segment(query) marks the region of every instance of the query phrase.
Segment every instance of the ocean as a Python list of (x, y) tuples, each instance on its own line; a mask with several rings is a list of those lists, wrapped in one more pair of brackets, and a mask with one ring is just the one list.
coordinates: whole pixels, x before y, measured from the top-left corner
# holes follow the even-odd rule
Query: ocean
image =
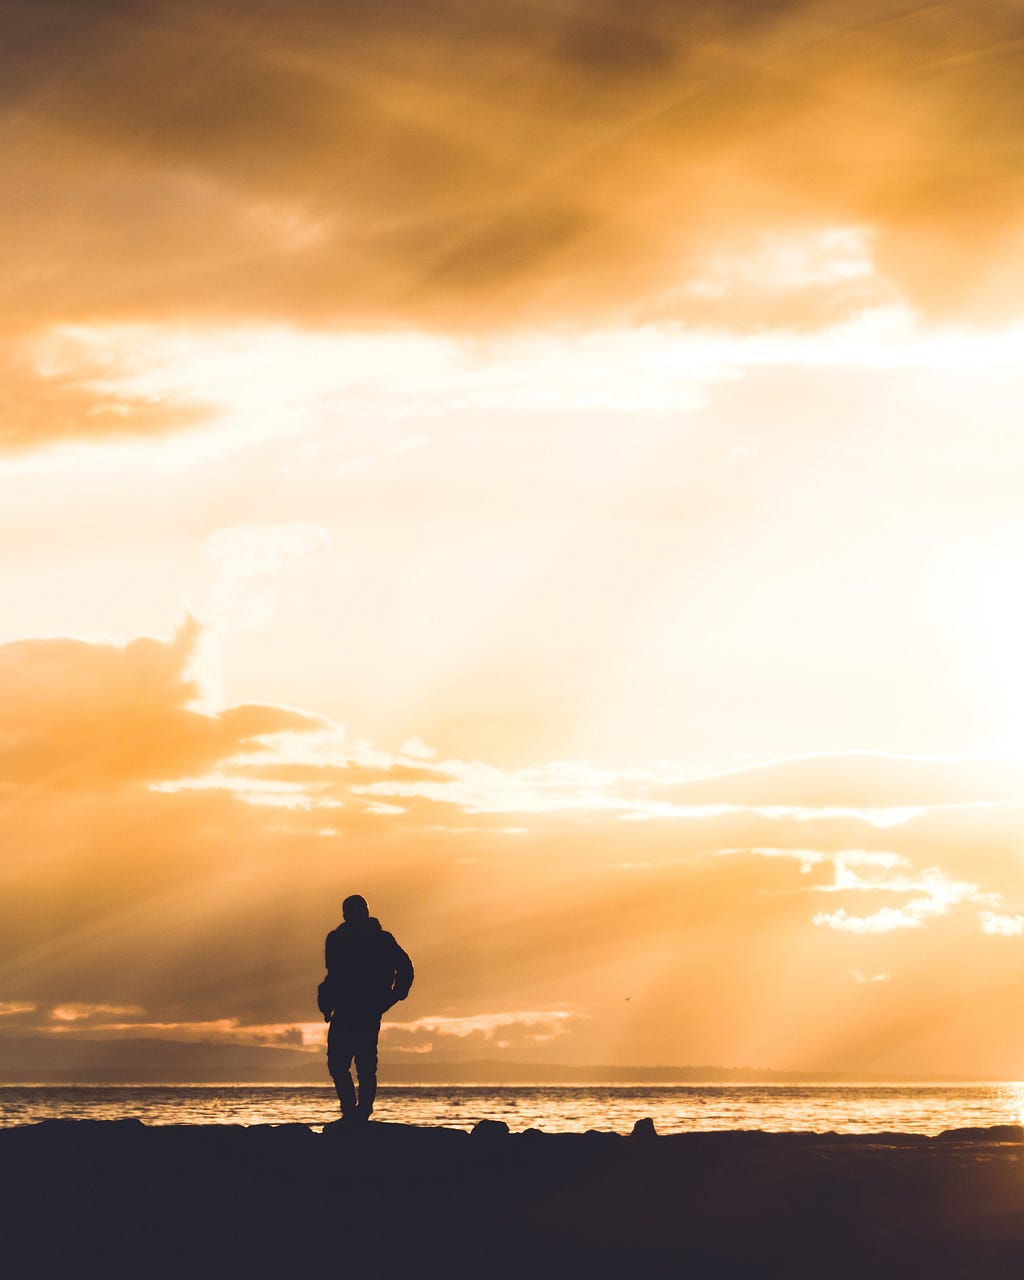
[[(934, 1135), (946, 1129), (1023, 1122), (1024, 1084), (987, 1084), (867, 1085), (854, 1084), (748, 1085), (739, 1084), (528, 1086), (464, 1085), (381, 1086), (373, 1118), (378, 1121), (471, 1129), (481, 1118), (505, 1120), (513, 1132), (536, 1128), (549, 1132), (580, 1132), (590, 1129), (628, 1133), (637, 1119), (651, 1116), (659, 1133), (748, 1129), (853, 1133), (892, 1131)], [(0, 1086), (0, 1127), (23, 1125), (54, 1118), (113, 1120), (134, 1116), (149, 1125), (186, 1124), (303, 1124), (318, 1129), (338, 1116), (337, 1102), (330, 1086), (240, 1085), (94, 1085)]]

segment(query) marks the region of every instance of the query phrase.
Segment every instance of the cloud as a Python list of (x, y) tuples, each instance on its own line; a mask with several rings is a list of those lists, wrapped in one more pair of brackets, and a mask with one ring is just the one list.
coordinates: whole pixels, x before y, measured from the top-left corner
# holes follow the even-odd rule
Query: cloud
[(770, 858), (790, 858), (800, 862), (801, 871), (806, 874), (814, 867), (828, 860), (828, 855), (818, 850), (802, 848), (783, 848), (760, 846), (753, 846), (745, 848), (724, 848), (715, 851), (718, 856), (747, 855)]
[(1000, 914), (989, 911), (983, 911), (978, 913), (983, 933), (992, 936), (1014, 937), (1024, 934), (1024, 916)]
[(478, 1034), (489, 1040), (497, 1033), (516, 1027), (527, 1029), (533, 1038), (548, 1039), (566, 1030), (568, 1023), (578, 1015), (568, 1010), (495, 1013), (454, 1017), (438, 1016), (422, 1017), (411, 1022), (389, 1023), (390, 1033), (413, 1033), (419, 1031), (428, 1031), (435, 1035), (461, 1039)]
[[(754, 1061), (750, 1054), (810, 1053), (826, 1012), (855, 992), (834, 962), (835, 930), (872, 936), (872, 969), (894, 971), (898, 946), (901, 982), (878, 996), (911, 1002), (962, 966), (980, 989), (1003, 980), (995, 946), (944, 954), (945, 931), (919, 927), (943, 916), (992, 913), (1019, 899), (1017, 776), (1005, 762), (910, 761), (859, 754), (797, 759), (683, 779), (674, 765), (631, 771), (565, 759), (514, 769), (436, 754), (425, 736), (393, 751), (365, 742), (326, 718), (271, 705), (245, 704), (212, 715), (195, 710), (194, 623), (168, 641), (144, 638), (124, 644), (34, 639), (0, 647), (0, 743), (6, 790), (0, 796), (6, 912), (0, 955), (8, 1028), (61, 1041), (127, 1039), (291, 1045), (313, 1054), (323, 1034), (312, 999), (323, 962), (322, 943), (347, 891), (362, 891), (413, 956), (421, 977), (384, 1043), (396, 1052), (511, 1053), (541, 1061), (555, 1036), (560, 1061)], [(835, 814), (836, 801), (885, 809), (914, 801), (921, 815), (889, 829)], [(813, 927), (807, 894), (849, 894)], [(648, 808), (663, 791), (674, 797), (666, 812), (626, 824), (622, 815)], [(263, 785), (293, 806), (246, 803)], [(788, 979), (797, 967), (805, 976), (800, 1001), (787, 1003)], [(813, 826), (793, 813), (799, 800), (817, 814)]]
[(257, 627), (270, 616), (273, 606), (269, 583), (294, 560), (303, 558), (330, 544), (330, 534), (325, 527), (307, 522), (293, 522), (288, 524), (265, 525), (249, 524), (220, 528), (208, 537), (203, 548), (203, 554), (215, 568), (215, 576), (207, 595), (206, 612), (220, 624), (249, 628)]
[[(568, 759), (514, 769), (439, 755), (418, 739), (395, 753), (355, 739), (325, 718), (291, 708), (248, 704), (203, 711), (194, 671), (201, 629), (190, 619), (170, 642), (142, 638), (120, 645), (62, 639), (31, 639), (0, 646), (0, 786), (53, 789), (143, 787), (168, 795), (216, 795), (320, 815), (319, 826), (349, 830), (370, 818), (383, 827), (529, 831), (560, 815), (642, 819), (668, 829), (692, 825), (695, 841), (704, 842), (708, 831), (746, 830), (760, 839), (702, 845), (708, 852), (797, 861), (805, 873), (831, 867), (832, 882), (815, 881), (816, 891), (880, 891), (915, 894), (940, 903), (965, 885), (935, 869), (915, 872), (899, 849), (848, 844), (850, 826), (909, 831), (941, 814), (996, 812), (1011, 801), (1020, 780), (1020, 761), (923, 759), (862, 752), (799, 757), (679, 780), (672, 769), (622, 770)], [(228, 559), (240, 558), (242, 581), (278, 571), (287, 558), (321, 544), (316, 527), (287, 525), (230, 530)], [(818, 839), (810, 846), (795, 830), (814, 822)]]
[(1024, 254), (1016, 225), (1021, 183), (1011, 162), (1022, 103), (1019, 12), (998, 0), (966, 0), (894, 10), (879, 0), (843, 15), (822, 0), (787, 0), (771, 5), (577, 0), (551, 9), (493, 0), (472, 7), (440, 1), (412, 9), (402, 0), (367, 6), (299, 0), (285, 8), (222, 0), (207, 4), (15, 3), (4, 53), (6, 167), (13, 194), (0, 228), (8, 251), (3, 297), (7, 328), (33, 332), (54, 321), (189, 317), (438, 325), (477, 331), (527, 321), (575, 321), (618, 312), (699, 305), (700, 282), (731, 290), (734, 321), (763, 320), (765, 295), (833, 276), (842, 287), (863, 277), (863, 254), (827, 236), (871, 235), (877, 270), (922, 308), (1015, 309)]
[[(894, 869), (908, 867), (908, 859), (890, 851), (869, 852), (861, 850), (841, 850), (830, 859), (833, 870), (833, 882), (814, 886), (816, 891), (837, 893), (862, 891), (904, 893), (925, 890), (932, 896), (939, 897), (948, 891), (944, 876), (932, 867), (919, 878), (903, 874), (893, 874)], [(874, 874), (865, 875), (855, 868), (866, 868)]]
[(195, 425), (209, 416), (210, 407), (170, 391), (160, 394), (138, 394), (124, 385), (124, 366), (104, 358), (100, 352), (83, 352), (70, 343), (53, 337), (48, 342), (12, 343), (6, 350), (0, 349), (0, 452), (15, 452), (43, 442), (69, 443), (103, 438), (120, 439), (136, 434), (161, 435)]
[(463, 1054), (473, 1044), (489, 1051), (515, 1049), (521, 1052), (545, 1045), (568, 1034), (581, 1015), (567, 1010), (551, 1011), (522, 1011), (452, 1016), (426, 1016), (407, 1022), (385, 1022), (382, 1031), (382, 1042), (387, 1050), (408, 1053), (434, 1052), (437, 1040), (442, 1040), (445, 1052)]
[[(167, 1040), (188, 1044), (212, 1044), (292, 1047), (312, 1052), (322, 1049), (326, 1042), (327, 1027), (322, 1023), (247, 1024), (234, 1017), (192, 1021), (133, 1019), (129, 1021), (93, 1020), (93, 1015), (83, 1015), (91, 1019), (84, 1025), (68, 1026), (70, 1019), (60, 1019), (55, 1010), (53, 1015), (58, 1025), (43, 1025), (30, 1029), (41, 1034), (88, 1040)], [(109, 1008), (109, 1014), (144, 1012), (140, 1009), (123, 1009)]]
[(28, 639), (0, 646), (0, 789), (37, 786), (53, 789), (164, 780), (213, 767), (222, 758), (259, 748), (261, 736), (284, 730), (319, 727), (323, 721), (291, 710), (251, 704), (229, 707), (213, 716), (192, 709), (200, 691), (185, 674), (199, 631), (190, 618), (169, 643), (142, 637), (124, 645), (96, 644), (67, 639)]
[[(937, 809), (1001, 804), (1010, 800), (1024, 767), (1019, 760), (931, 759), (895, 756), (882, 752), (835, 752), (752, 764), (725, 771), (679, 780), (669, 771), (617, 770), (572, 760), (516, 769), (499, 769), (481, 762), (450, 759), (437, 762), (437, 775), (416, 781), (386, 777), (359, 789), (369, 795), (399, 799), (416, 796), (451, 803), (475, 813), (540, 813), (566, 809), (603, 809), (634, 820), (692, 820), (746, 813), (774, 821), (820, 822), (849, 819), (882, 829), (904, 825)], [(758, 850), (770, 857), (771, 845)]]
[(830, 884), (817, 884), (813, 887), (819, 891), (839, 892), (847, 889), (889, 887), (889, 885), (880, 886), (877, 881), (866, 881), (850, 868), (857, 867), (881, 868), (887, 870), (906, 864), (907, 860), (900, 854), (891, 851), (854, 849), (823, 850), (798, 847), (749, 846), (737, 848), (723, 848), (715, 851), (718, 856), (743, 855), (770, 858), (788, 858), (800, 861), (802, 873), (807, 874), (814, 868), (827, 864), (833, 869), (834, 881)]
[[(41, 368), (32, 378), (74, 390), (90, 407), (77, 433), (61, 432), (59, 419), (46, 409), (35, 417), (33, 431), (9, 436), (7, 453), (41, 441), (65, 445), (45, 452), (47, 465), (73, 464), (78, 446), (109, 430), (94, 402), (101, 391), (123, 431), (111, 456), (127, 454), (124, 432), (154, 433), (146, 413), (166, 411), (168, 427), (185, 427), (204, 415), (203, 431), (184, 435), (193, 453), (160, 437), (160, 460), (194, 458), (197, 450), (240, 450), (272, 439), (291, 442), (290, 466), (308, 454), (331, 476), (355, 481), (421, 447), (442, 420), (471, 415), (663, 415), (668, 418), (702, 409), (739, 378), (793, 368), (825, 374), (839, 370), (1012, 373), (1018, 365), (1024, 332), (1019, 322), (980, 330), (961, 322), (929, 323), (905, 304), (889, 299), (825, 321), (807, 332), (788, 319), (747, 332), (656, 316), (643, 321), (601, 316), (585, 327), (543, 326), (491, 334), (442, 332), (424, 323), (378, 329), (325, 322), (314, 329), (277, 321), (52, 324), (31, 344)], [(6, 459), (5, 469), (40, 467), (37, 458)], [(734, 460), (752, 452), (748, 443), (731, 452)], [(25, 380), (13, 379), (12, 396)]]
[(925, 918), (944, 913), (929, 899), (916, 899), (903, 908), (886, 907), (868, 916), (849, 915), (844, 907), (831, 913), (819, 912), (813, 918), (814, 924), (837, 930), (860, 934), (889, 932), (893, 930), (919, 927)]
[[(169, 1040), (189, 1044), (218, 1044), (292, 1047), (318, 1054), (326, 1045), (327, 1027), (322, 1021), (261, 1023), (230, 1017), (187, 1020), (155, 1019), (139, 1007), (122, 1007), (83, 1003), (52, 1008), (48, 1019), (19, 1029), (24, 1033), (90, 1040)], [(386, 1049), (404, 1053), (432, 1053), (435, 1039), (460, 1042), (476, 1039), (506, 1048), (511, 1039), (542, 1045), (564, 1034), (581, 1015), (567, 1011), (529, 1011), (478, 1015), (422, 1017), (409, 1022), (385, 1021), (381, 1032)], [(13, 1013), (33, 1012), (35, 1005), (9, 1010)]]
[(871, 985), (888, 982), (890, 979), (890, 974), (882, 972), (870, 974), (865, 974), (855, 969), (850, 971), (850, 976), (857, 985)]
[[(908, 857), (892, 850), (839, 849), (827, 851), (801, 848), (751, 846), (716, 850), (717, 855), (746, 855), (774, 859), (790, 858), (799, 862), (804, 876), (825, 866), (831, 870), (832, 881), (819, 880), (808, 888), (814, 893), (904, 894), (915, 895), (901, 907), (886, 906), (868, 915), (851, 914), (844, 906), (832, 912), (816, 912), (812, 918), (815, 925), (852, 933), (884, 933), (902, 929), (914, 929), (929, 919), (944, 915), (965, 902), (998, 904), (1001, 895), (981, 890), (976, 884), (955, 880), (939, 868), (931, 867), (915, 873)], [(1012, 927), (1014, 919), (982, 911), (980, 915), (986, 932), (997, 932), (989, 921), (1004, 921)]]
[(872, 247), (873, 233), (866, 228), (836, 226), (750, 235), (744, 253), (712, 254), (699, 273), (680, 288), (668, 294), (660, 304), (661, 313), (690, 315), (691, 320), (728, 327), (738, 311), (748, 317), (756, 308), (764, 325), (807, 327), (808, 318), (813, 316), (820, 327), (835, 319), (899, 302), (898, 291), (878, 273)]
[(223, 707), (224, 636), (230, 632), (256, 632), (275, 615), (286, 592), (283, 581), (290, 571), (331, 545), (331, 535), (325, 527), (307, 521), (272, 524), (243, 524), (219, 528), (205, 539), (201, 554), (210, 567), (211, 577), (202, 605), (204, 624), (192, 655), (191, 671), (202, 689), (202, 705), (211, 710)]
[(704, 278), (691, 282), (689, 290), (698, 295), (721, 296), (736, 292), (759, 288), (771, 292), (784, 292), (813, 286), (863, 278), (871, 275), (874, 269), (869, 249), (870, 233), (858, 228), (833, 228), (791, 237), (766, 237), (758, 252), (743, 258), (711, 259)]
[[(331, 824), (350, 829), (366, 817), (402, 817), (414, 824), (426, 813), (443, 814), (458, 824), (459, 795), (430, 796), (431, 783), (452, 781), (453, 764), (426, 764), (422, 744), (415, 744), (409, 759), (359, 742), (348, 745), (344, 729), (321, 716), (287, 707), (249, 703), (209, 707), (218, 679), (210, 648), (217, 632), (188, 617), (169, 642), (143, 636), (123, 644), (66, 639), (27, 639), (0, 645), (0, 796), (23, 800), (34, 792), (83, 790), (102, 795), (124, 788), (144, 788), (156, 794), (221, 793), (256, 806), (329, 811)], [(292, 555), (303, 555), (324, 542), (315, 525), (229, 529), (222, 545), (232, 565), (224, 598), (241, 609), (252, 604), (250, 585), (278, 572)], [(389, 796), (412, 787), (408, 802), (392, 805), (378, 790)]]
[(128, 1015), (142, 1015), (145, 1011), (139, 1006), (120, 1006), (98, 1003), (79, 1002), (54, 1006), (50, 1011), (50, 1018), (59, 1023), (75, 1023)]
[[(851, 915), (842, 907), (832, 913), (820, 912), (812, 917), (815, 925), (856, 933), (882, 933), (900, 929), (917, 928), (930, 919), (948, 914), (954, 907), (967, 902), (990, 902), (999, 896), (982, 892), (977, 885), (952, 879), (935, 867), (927, 869), (915, 877), (903, 876), (863, 880), (845, 868), (838, 872), (835, 889), (898, 893), (925, 893), (911, 899), (901, 907), (884, 907), (870, 915)], [(836, 866), (843, 867), (840, 858)]]
[(656, 786), (645, 786), (641, 778), (635, 783), (638, 794), (645, 791), (676, 804), (738, 804), (769, 809), (810, 810), (823, 808), (897, 815), (946, 805), (987, 804), (1010, 800), (1024, 782), (1024, 763), (1019, 758), (954, 756), (932, 757), (863, 750), (822, 752), (753, 762), (732, 768), (682, 779), (662, 778)]

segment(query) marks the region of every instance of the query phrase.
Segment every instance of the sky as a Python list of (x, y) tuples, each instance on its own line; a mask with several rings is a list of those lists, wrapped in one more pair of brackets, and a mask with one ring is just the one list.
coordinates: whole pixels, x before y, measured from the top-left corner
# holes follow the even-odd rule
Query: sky
[(12, 0), (1, 58), (0, 183), (0, 1037), (52, 1046), (133, 1041), (302, 1047), (314, 1062), (325, 1033), (315, 1006), (324, 938), (356, 891), (413, 956), (418, 979), (381, 1034), (385, 1060), (681, 1065), (929, 1076), (1024, 1078), (1024, 434), (1024, 13), (1014, 0), (847, 4), (814, 0), (377, 0), (204, 0)]

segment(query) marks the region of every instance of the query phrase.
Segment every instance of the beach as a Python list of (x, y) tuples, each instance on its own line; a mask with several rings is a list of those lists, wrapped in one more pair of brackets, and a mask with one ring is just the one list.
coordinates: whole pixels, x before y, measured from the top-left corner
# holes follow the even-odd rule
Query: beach
[(318, 1133), (305, 1126), (144, 1126), (140, 1121), (52, 1121), (0, 1131), (4, 1254), (12, 1276), (287, 1276), (357, 1269), (362, 1275), (530, 1276), (898, 1276), (911, 1269), (939, 1277), (1012, 1275), (1024, 1262), (1024, 1130), (1019, 1126), (951, 1130), (938, 1136), (735, 1132), (660, 1135), (641, 1122), (633, 1134), (509, 1132), (501, 1122), (484, 1121), (473, 1131), (374, 1123), (358, 1128), (335, 1123)]

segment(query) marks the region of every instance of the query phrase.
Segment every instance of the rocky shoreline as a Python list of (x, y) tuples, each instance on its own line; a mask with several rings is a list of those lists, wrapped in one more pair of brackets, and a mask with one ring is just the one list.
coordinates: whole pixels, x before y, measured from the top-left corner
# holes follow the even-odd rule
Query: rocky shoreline
[(58, 1120), (0, 1131), (3, 1261), (11, 1276), (282, 1276), (353, 1267), (369, 1277), (431, 1275), (488, 1277), (551, 1276), (898, 1276), (911, 1268), (935, 1277), (1011, 1276), (1024, 1267), (1024, 1130), (1019, 1126), (953, 1130), (940, 1135), (713, 1132), (658, 1136), (650, 1122), (639, 1122), (632, 1135), (509, 1133), (503, 1122), (483, 1121), (472, 1131), (372, 1123), (358, 1128), (336, 1123), (318, 1133), (304, 1126), (148, 1126), (128, 1119), (114, 1122)]

